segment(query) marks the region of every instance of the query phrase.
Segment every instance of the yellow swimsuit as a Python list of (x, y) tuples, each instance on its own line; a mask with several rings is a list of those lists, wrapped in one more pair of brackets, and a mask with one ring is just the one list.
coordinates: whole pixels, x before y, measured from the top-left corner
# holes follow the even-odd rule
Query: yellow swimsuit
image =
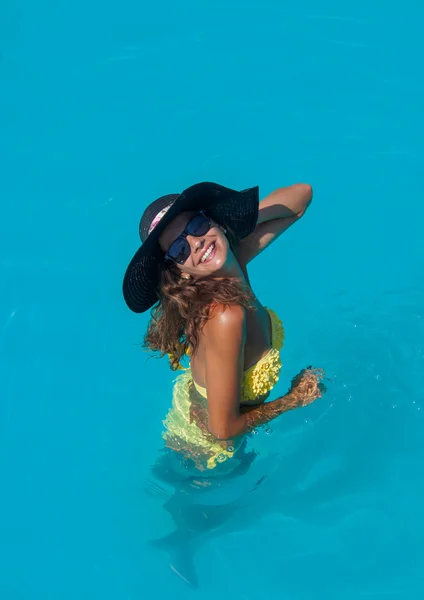
[[(190, 388), (193, 384), (199, 393), (206, 399), (206, 389), (196, 384), (192, 378), (191, 369), (187, 370), (177, 378), (174, 385), (172, 406), (164, 422), (165, 429), (163, 436), (166, 446), (180, 452), (187, 458), (194, 460), (197, 464), (200, 456), (206, 457), (206, 465), (209, 470), (216, 467), (217, 462), (221, 463), (233, 457), (235, 450), (232, 446), (213, 441), (204, 434), (195, 423), (190, 423)], [(244, 372), (241, 393), (241, 402), (251, 401), (265, 394), (269, 393), (278, 381), (281, 367), (280, 351), (283, 345), (284, 337), (284, 331), (282, 323), (276, 314), (268, 308), (272, 329), (272, 336), (271, 347), (267, 354), (254, 365)]]

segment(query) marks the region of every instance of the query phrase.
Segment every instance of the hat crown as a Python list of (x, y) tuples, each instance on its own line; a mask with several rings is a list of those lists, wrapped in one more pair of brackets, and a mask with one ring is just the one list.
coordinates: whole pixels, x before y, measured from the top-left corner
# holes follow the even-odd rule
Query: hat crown
[[(159, 198), (150, 204), (145, 210), (141, 218), (139, 226), (139, 234), (142, 242), (144, 242), (148, 236), (166, 212), (179, 196), (179, 194), (169, 194)], [(155, 220), (163, 210), (163, 214), (158, 219), (156, 223), (154, 223)]]

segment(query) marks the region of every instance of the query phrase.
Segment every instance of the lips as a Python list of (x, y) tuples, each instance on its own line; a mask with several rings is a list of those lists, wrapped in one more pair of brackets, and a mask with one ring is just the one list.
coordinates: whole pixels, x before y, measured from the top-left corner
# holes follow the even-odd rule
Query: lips
[(205, 249), (201, 256), (199, 260), (199, 264), (204, 264), (208, 262), (209, 262), (214, 255), (216, 251), (216, 244), (215, 242), (211, 242)]

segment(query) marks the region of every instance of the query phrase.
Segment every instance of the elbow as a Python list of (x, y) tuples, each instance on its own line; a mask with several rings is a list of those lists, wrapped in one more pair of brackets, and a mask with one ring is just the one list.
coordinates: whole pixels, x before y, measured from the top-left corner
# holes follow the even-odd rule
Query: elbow
[(313, 189), (311, 185), (309, 184), (302, 184), (302, 186), (304, 190), (305, 197), (308, 204), (312, 201), (313, 195)]
[(224, 441), (232, 439), (235, 435), (234, 432), (230, 426), (222, 426), (224, 427), (217, 428), (213, 427), (209, 427), (209, 431), (216, 439), (220, 441)]
[(299, 194), (301, 198), (301, 205), (299, 210), (297, 214), (299, 218), (303, 216), (308, 208), (312, 201), (313, 195), (313, 189), (311, 185), (302, 183), (303, 184), (297, 184)]

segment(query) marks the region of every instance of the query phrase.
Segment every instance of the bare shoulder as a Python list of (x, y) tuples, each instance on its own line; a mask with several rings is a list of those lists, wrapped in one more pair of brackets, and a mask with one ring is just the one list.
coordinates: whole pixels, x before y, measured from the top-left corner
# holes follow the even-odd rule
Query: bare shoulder
[(218, 304), (211, 309), (210, 317), (205, 326), (204, 331), (205, 336), (210, 339), (216, 340), (220, 339), (228, 341), (231, 339), (240, 340), (244, 335), (246, 316), (246, 312), (245, 308), (239, 305), (233, 305), (229, 306)]

